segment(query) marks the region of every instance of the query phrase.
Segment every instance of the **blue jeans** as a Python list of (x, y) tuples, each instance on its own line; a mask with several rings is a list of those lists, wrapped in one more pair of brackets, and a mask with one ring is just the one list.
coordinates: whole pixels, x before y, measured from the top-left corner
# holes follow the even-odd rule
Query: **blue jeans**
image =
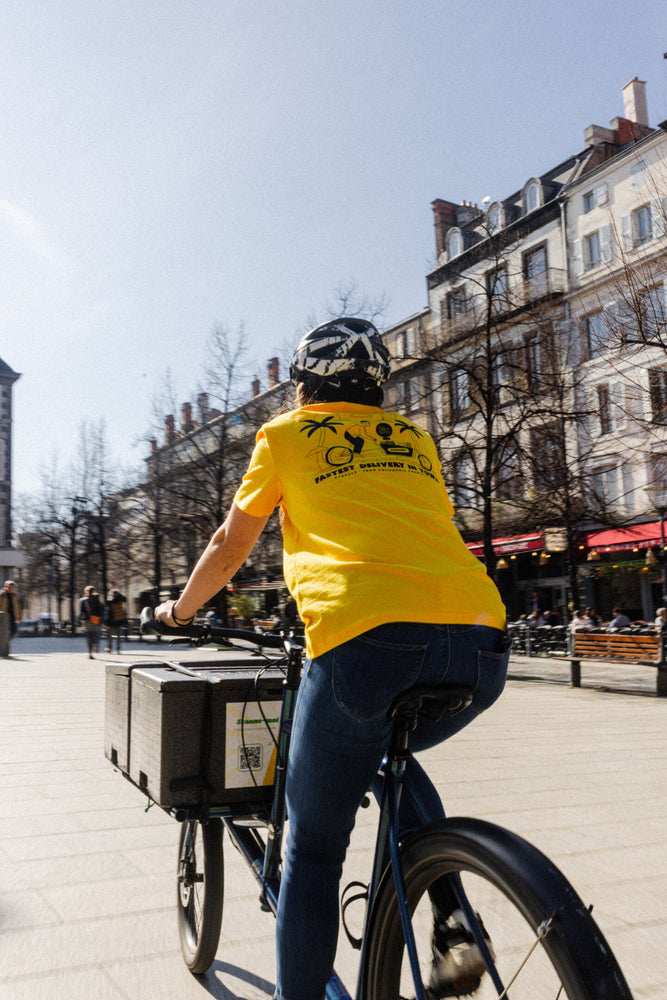
[[(497, 699), (504, 687), (510, 645), (501, 631), (483, 626), (392, 623), (371, 630), (306, 663), (298, 695), (290, 749), (286, 791), (289, 829), (277, 915), (277, 973), (276, 1000), (322, 1000), (333, 968), (339, 925), (338, 893), (341, 871), (358, 807), (372, 785), (388, 747), (391, 725), (387, 720), (387, 708), (398, 694), (414, 684), (463, 684), (475, 690), (472, 704), (460, 714), (436, 722), (422, 719), (410, 737), (410, 750), (417, 751), (436, 745), (463, 728)], [(414, 758), (409, 759), (406, 773), (407, 783), (399, 817), (401, 830), (419, 824), (415, 801), (435, 820), (445, 815), (435, 787)]]

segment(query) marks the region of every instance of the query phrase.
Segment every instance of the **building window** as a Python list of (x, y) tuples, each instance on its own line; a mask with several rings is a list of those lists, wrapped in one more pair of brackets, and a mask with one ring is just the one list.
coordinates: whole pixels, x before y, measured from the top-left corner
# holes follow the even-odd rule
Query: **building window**
[(487, 212), (486, 220), (487, 224), (488, 234), (492, 235), (498, 232), (503, 227), (503, 209), (500, 202), (496, 202), (491, 204)]
[(615, 465), (608, 465), (594, 469), (592, 477), (594, 494), (598, 505), (604, 510), (612, 509), (618, 507), (620, 499), (619, 492), (619, 479), (618, 470)]
[(645, 205), (635, 210), (632, 214), (632, 232), (633, 244), (636, 248), (652, 240), (653, 236), (651, 209), (650, 205)]
[(593, 190), (584, 193), (583, 198), (583, 211), (585, 215), (595, 208), (595, 198)]
[(448, 257), (451, 259), (462, 253), (464, 248), (463, 237), (460, 229), (456, 228), (449, 231), (447, 238), (447, 245)]
[(447, 296), (446, 303), (446, 310), (447, 318), (452, 319), (464, 314), (467, 310), (465, 287), (460, 287), (450, 292)]
[(661, 344), (665, 334), (666, 315), (664, 297), (664, 285), (659, 285), (643, 291), (638, 295), (638, 314), (637, 318), (640, 329), (641, 341), (653, 341), (658, 340)]
[(410, 412), (411, 406), (411, 384), (409, 379), (405, 378), (396, 384), (396, 407), (398, 411), (406, 413)]
[(534, 335), (526, 338), (524, 342), (525, 350), (525, 369), (527, 385), (529, 389), (533, 390), (539, 387), (542, 374), (542, 362), (540, 341), (538, 335)]
[(450, 410), (452, 421), (456, 421), (460, 419), (469, 412), (470, 400), (468, 378), (468, 372), (461, 370), (450, 373), (449, 379), (450, 397)]
[(520, 453), (516, 443), (510, 441), (503, 450), (496, 476), (495, 489), (496, 495), (499, 500), (509, 502), (515, 502), (523, 500), (524, 490)]
[(537, 296), (546, 294), (548, 287), (547, 251), (546, 246), (541, 246), (528, 251), (524, 256), (523, 263), (525, 279), (528, 287), (529, 294), (533, 296)]
[(601, 245), (600, 238), (600, 233), (597, 231), (584, 237), (584, 266), (587, 271), (597, 267), (602, 263)]
[(526, 210), (526, 214), (533, 211), (540, 206), (540, 198), (541, 190), (539, 182), (535, 181), (531, 181), (526, 190), (525, 200)]
[(415, 331), (414, 327), (410, 327), (398, 332), (395, 340), (396, 348), (396, 354), (397, 358), (402, 359), (409, 358), (415, 355)]
[(610, 333), (608, 324), (604, 313), (601, 309), (583, 317), (581, 321), (584, 337), (585, 354), (587, 358), (594, 358), (600, 356), (609, 346)]
[(454, 465), (454, 483), (453, 498), (456, 505), (460, 507), (475, 507), (476, 496), (475, 485), (475, 473), (474, 464), (470, 458), (459, 458)]
[(652, 417), (653, 422), (661, 424), (667, 424), (667, 369), (653, 369), (649, 371), (649, 388), (651, 405)]
[(601, 435), (609, 434), (612, 429), (611, 406), (609, 389), (609, 385), (597, 385), (598, 411)]
[(486, 274), (487, 293), (496, 311), (502, 311), (508, 308), (508, 278), (506, 266), (502, 266)]

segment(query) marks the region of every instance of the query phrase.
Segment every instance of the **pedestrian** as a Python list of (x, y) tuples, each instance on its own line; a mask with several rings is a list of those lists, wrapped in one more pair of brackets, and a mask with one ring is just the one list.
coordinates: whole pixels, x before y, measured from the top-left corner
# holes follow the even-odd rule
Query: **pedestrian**
[(85, 626), (89, 658), (93, 659), (93, 653), (98, 651), (99, 635), (104, 609), (98, 593), (94, 587), (90, 585), (84, 588), (84, 597), (80, 602), (79, 614), (80, 620)]
[(112, 653), (113, 641), (114, 636), (116, 637), (117, 647), (117, 652), (120, 653), (121, 647), (121, 631), (125, 627), (127, 622), (126, 615), (126, 597), (115, 589), (110, 592), (104, 611), (105, 624), (107, 628), (108, 644), (106, 651)]
[[(225, 585), (248, 557), (275, 506), (281, 507), (284, 576), (305, 627), (307, 657), (293, 723), (286, 792), (289, 827), (277, 915), (277, 1000), (321, 1000), (332, 971), (339, 926), (338, 883), (357, 809), (371, 785), (379, 796), (377, 771), (388, 745), (391, 728), (386, 712), (396, 696), (414, 684), (448, 683), (466, 685), (474, 691), (472, 705), (459, 714), (436, 721), (421, 719), (409, 738), (411, 752), (433, 746), (460, 730), (500, 697), (505, 681), (510, 646), (505, 635), (505, 609), (484, 565), (468, 550), (453, 522), (453, 509), (442, 479), (438, 454), (430, 435), (403, 415), (382, 409), (382, 384), (389, 374), (389, 354), (373, 324), (356, 318), (343, 318), (321, 325), (303, 337), (293, 357), (290, 375), (297, 388), (297, 407), (261, 427), (249, 466), (226, 520), (214, 533), (178, 600), (161, 603), (154, 613), (161, 622), (174, 626), (189, 624), (198, 608)], [(485, 966), (447, 877), (437, 882), (431, 897), (435, 911), (430, 997), (452, 996), (478, 988)], [(406, 765), (407, 786), (400, 803), (399, 826), (404, 831), (419, 824), (413, 803), (419, 799), (435, 819), (444, 815), (439, 795), (412, 755)]]
[(9, 614), (9, 635), (11, 639), (15, 635), (17, 627), (20, 621), (21, 611), (20, 603), (17, 595), (15, 582), (11, 580), (6, 580), (0, 592), (0, 611)]

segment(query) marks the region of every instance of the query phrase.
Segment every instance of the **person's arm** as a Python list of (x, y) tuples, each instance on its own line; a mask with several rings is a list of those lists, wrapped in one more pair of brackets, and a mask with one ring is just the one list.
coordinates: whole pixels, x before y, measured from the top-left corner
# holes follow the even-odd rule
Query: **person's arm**
[(173, 614), (182, 622), (190, 620), (201, 607), (225, 586), (249, 556), (268, 519), (268, 515), (259, 517), (248, 514), (234, 503), (225, 521), (215, 532), (197, 563), (178, 601), (166, 601), (155, 609), (155, 618), (167, 625), (176, 625)]

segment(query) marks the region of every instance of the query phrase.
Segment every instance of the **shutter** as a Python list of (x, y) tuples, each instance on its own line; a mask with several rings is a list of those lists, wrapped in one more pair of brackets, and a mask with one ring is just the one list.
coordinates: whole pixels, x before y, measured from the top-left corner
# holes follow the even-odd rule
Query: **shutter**
[(632, 250), (634, 243), (632, 231), (632, 216), (628, 214), (621, 217), (621, 243), (622, 251), (626, 253)]
[(626, 403), (626, 410), (628, 417), (634, 421), (641, 421), (644, 417), (644, 399), (645, 393), (642, 388), (638, 383), (633, 381), (627, 384), (625, 393)]
[(618, 382), (612, 384), (609, 388), (610, 420), (612, 431), (623, 430), (627, 425), (626, 396), (624, 383)]
[(600, 246), (602, 263), (610, 263), (613, 258), (613, 252), (611, 226), (609, 225), (605, 225), (600, 228)]
[(607, 182), (602, 182), (593, 188), (594, 199), (596, 206), (606, 204), (608, 195), (607, 194)]
[(662, 198), (654, 198), (650, 204), (652, 235), (654, 239), (667, 235), (666, 215), (667, 207), (667, 203), (663, 204)]
[(598, 437), (602, 434), (602, 429), (600, 417), (600, 410), (598, 389), (596, 387), (588, 390), (585, 395), (588, 420), (589, 435), (592, 437)]
[(580, 277), (582, 274), (584, 269), (583, 264), (583, 248), (581, 239), (576, 239), (573, 244), (572, 263), (573, 272), (575, 276)]

